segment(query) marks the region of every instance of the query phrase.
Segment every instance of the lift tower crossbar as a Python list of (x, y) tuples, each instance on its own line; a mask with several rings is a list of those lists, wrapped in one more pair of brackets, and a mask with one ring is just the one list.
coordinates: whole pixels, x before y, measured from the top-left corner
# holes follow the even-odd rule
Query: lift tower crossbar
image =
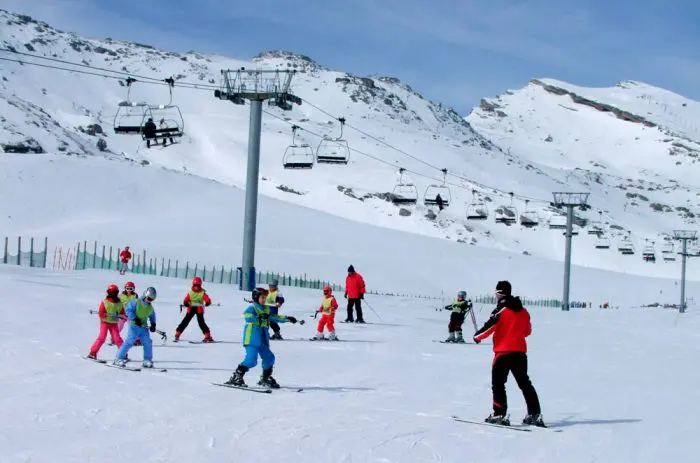
[(254, 263), (256, 231), (258, 187), (259, 177), (262, 107), (263, 101), (269, 100), (271, 106), (277, 106), (283, 110), (291, 110), (293, 103), (301, 106), (301, 99), (290, 93), (290, 84), (296, 70), (248, 70), (244, 68), (234, 70), (221, 70), (222, 78), (220, 88), (214, 91), (214, 96), (219, 99), (229, 101), (235, 104), (244, 105), (246, 100), (250, 101), (251, 106), (250, 111), (245, 209), (242, 256), (241, 276), (239, 282), (240, 289), (249, 291), (255, 288), (256, 283), (255, 279), (256, 273)]
[(562, 311), (570, 311), (570, 303), (569, 299), (570, 287), (571, 257), (573, 229), (573, 223), (574, 215), (573, 208), (578, 207), (585, 211), (591, 207), (587, 204), (589, 193), (553, 192), (553, 199), (552, 206), (558, 208), (567, 207), (567, 220), (565, 236), (566, 237), (564, 283), (562, 305)]

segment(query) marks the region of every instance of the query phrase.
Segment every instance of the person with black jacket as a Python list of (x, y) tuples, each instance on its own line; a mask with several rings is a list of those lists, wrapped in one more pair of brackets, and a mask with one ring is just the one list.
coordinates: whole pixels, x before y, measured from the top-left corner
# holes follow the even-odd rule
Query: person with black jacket
[(512, 287), (509, 281), (499, 281), (496, 286), (497, 306), (483, 327), (476, 332), (473, 338), (477, 344), (493, 334), (493, 349), (495, 356), (492, 366), (493, 413), (486, 418), (486, 422), (495, 424), (510, 425), (509, 419), (506, 413), (508, 408), (505, 384), (509, 373), (512, 373), (518, 386), (522, 391), (527, 407), (527, 415), (523, 420), (523, 424), (544, 427), (538, 395), (528, 375), (527, 345), (525, 338), (531, 334), (531, 324), (529, 312), (523, 307), (519, 297), (512, 297)]

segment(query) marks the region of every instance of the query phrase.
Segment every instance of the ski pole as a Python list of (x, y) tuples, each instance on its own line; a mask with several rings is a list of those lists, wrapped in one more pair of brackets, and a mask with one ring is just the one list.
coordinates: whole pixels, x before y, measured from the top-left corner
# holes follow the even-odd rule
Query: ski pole
[(375, 314), (379, 319), (380, 321), (384, 322), (384, 321), (380, 315), (375, 310), (367, 301), (363, 299), (365, 303)]

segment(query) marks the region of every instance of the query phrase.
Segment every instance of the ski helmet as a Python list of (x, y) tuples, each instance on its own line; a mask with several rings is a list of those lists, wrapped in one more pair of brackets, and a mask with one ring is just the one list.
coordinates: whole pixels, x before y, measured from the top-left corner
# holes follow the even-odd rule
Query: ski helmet
[(467, 294), (466, 291), (461, 290), (461, 291), (458, 292), (457, 295), (458, 298), (466, 299)]
[(277, 288), (279, 284), (279, 281), (277, 279), (273, 279), (269, 284), (269, 287), (273, 288)]
[(145, 299), (149, 299), (152, 301), (156, 300), (157, 294), (156, 289), (153, 287), (149, 287), (144, 291), (143, 298)]
[(192, 281), (192, 286), (201, 286), (202, 284), (202, 279), (199, 277), (194, 277)]
[(127, 291), (134, 291), (135, 289), (135, 285), (133, 282), (129, 281), (124, 285), (124, 289)]
[(323, 289), (323, 293), (326, 295), (328, 295), (332, 294), (332, 288), (329, 286), (325, 286)]
[(115, 295), (119, 293), (119, 289), (117, 285), (115, 284), (109, 284), (106, 291), (108, 295)]
[(258, 287), (259, 288), (255, 288), (252, 292), (252, 296), (253, 302), (258, 302), (259, 297), (262, 296), (267, 296), (269, 292), (268, 290), (264, 288)]

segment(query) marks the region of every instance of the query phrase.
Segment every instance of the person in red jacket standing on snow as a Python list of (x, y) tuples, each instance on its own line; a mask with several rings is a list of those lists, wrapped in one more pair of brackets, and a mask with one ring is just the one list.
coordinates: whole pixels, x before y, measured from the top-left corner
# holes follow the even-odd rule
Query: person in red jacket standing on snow
[(120, 270), (120, 274), (123, 275), (125, 274), (128, 267), (129, 260), (132, 258), (132, 254), (131, 254), (129, 246), (125, 246), (124, 250), (120, 253), (120, 263), (121, 261)]
[(194, 316), (196, 315), (199, 326), (202, 331), (204, 336), (203, 343), (213, 343), (214, 341), (210, 334), (210, 330), (204, 319), (204, 310), (205, 306), (210, 306), (212, 302), (210, 298), (202, 287), (202, 281), (200, 277), (194, 277), (192, 281), (192, 285), (191, 289), (184, 298), (182, 306), (187, 308), (187, 313), (176, 329), (175, 337), (175, 341), (178, 341), (180, 337)]
[(335, 314), (338, 308), (338, 305), (330, 287), (326, 286), (323, 290), (324, 298), (317, 312), (322, 314), (317, 327), (317, 334), (310, 340), (322, 340), (326, 339), (323, 334), (324, 328), (328, 327), (329, 335), (328, 340), (338, 340), (334, 328), (334, 320)]
[(121, 347), (123, 341), (119, 334), (118, 323), (120, 317), (126, 318), (126, 316), (123, 302), (119, 299), (119, 287), (115, 284), (111, 284), (107, 287), (106, 296), (100, 304), (98, 313), (100, 321), (100, 330), (98, 336), (92, 345), (87, 358), (97, 360), (97, 354), (104, 343), (109, 332), (117, 347)]
[(348, 275), (346, 278), (346, 287), (344, 297), (348, 299), (347, 314), (347, 318), (345, 322), (353, 323), (353, 308), (355, 308), (357, 313), (356, 322), (359, 323), (365, 323), (362, 312), (361, 300), (364, 299), (365, 289), (365, 283), (362, 276), (356, 272), (353, 265), (348, 266)]
[(492, 366), (493, 413), (486, 418), (485, 422), (510, 426), (509, 418), (506, 414), (507, 410), (506, 381), (510, 371), (523, 394), (527, 406), (527, 414), (522, 424), (546, 427), (543, 421), (537, 392), (531, 382), (527, 371), (528, 367), (526, 337), (531, 334), (531, 325), (529, 313), (523, 306), (519, 298), (511, 296), (512, 288), (509, 281), (499, 281), (496, 286), (497, 306), (483, 327), (476, 332), (473, 338), (477, 344), (493, 334), (493, 349), (495, 356)]

